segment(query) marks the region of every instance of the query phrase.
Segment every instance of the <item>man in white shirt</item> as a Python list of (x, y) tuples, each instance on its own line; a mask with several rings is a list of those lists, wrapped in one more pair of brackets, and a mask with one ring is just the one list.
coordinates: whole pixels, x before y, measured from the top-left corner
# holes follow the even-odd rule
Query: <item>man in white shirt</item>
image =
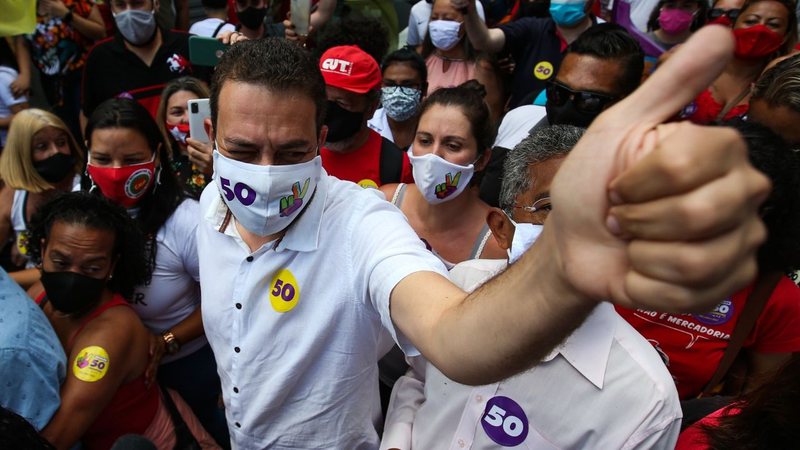
[[(681, 409), (674, 383), (654, 348), (616, 313), (612, 305), (605, 303), (597, 306), (582, 324), (531, 370), (493, 384), (473, 387), (451, 381), (421, 356), (411, 359), (412, 369), (395, 384), (389, 406), (381, 449), (424, 449), (445, 448), (486, 449), (524, 444), (526, 448), (673, 449), (680, 429)], [(555, 125), (540, 129), (515, 147), (505, 164), (501, 205), (504, 211), (494, 210), (486, 218), (497, 242), (509, 251), (509, 261), (514, 262), (536, 239), (551, 208), (549, 189), (555, 173), (583, 133), (582, 128)], [(451, 281), (470, 293), (506, 268), (506, 260), (476, 260), (461, 262), (450, 273)]]
[(202, 5), (207, 18), (194, 23), (189, 29), (190, 34), (206, 37), (216, 37), (224, 32), (231, 32), (236, 31), (236, 26), (228, 21), (228, 4), (227, 0), (202, 0)]
[[(734, 47), (730, 32), (711, 27), (695, 34), (640, 90), (599, 117), (565, 163), (553, 183), (551, 196), (558, 205), (536, 245), (505, 273), (468, 295), (448, 281), (441, 263), (426, 251), (399, 211), (373, 192), (325, 175), (317, 151), (326, 140), (324, 82), (315, 62), (303, 49), (284, 40), (267, 39), (237, 43), (226, 52), (215, 71), (207, 132), (214, 142), (215, 181), (203, 191), (198, 239), (204, 327), (217, 359), (232, 442), (235, 448), (376, 448), (378, 444), (377, 364), (388, 332), (409, 357), (421, 353), (451, 379), (468, 384), (488, 384), (524, 370), (545, 356), (604, 299), (631, 307), (688, 311), (708, 309), (722, 295), (745, 285), (755, 273), (754, 251), (765, 235), (756, 210), (768, 190), (768, 181), (748, 164), (744, 142), (734, 131), (683, 124), (661, 125), (721, 72)], [(699, 61), (694, 56), (701, 46), (707, 57)], [(710, 209), (693, 208), (699, 201)], [(730, 239), (743, 245), (723, 245)]]

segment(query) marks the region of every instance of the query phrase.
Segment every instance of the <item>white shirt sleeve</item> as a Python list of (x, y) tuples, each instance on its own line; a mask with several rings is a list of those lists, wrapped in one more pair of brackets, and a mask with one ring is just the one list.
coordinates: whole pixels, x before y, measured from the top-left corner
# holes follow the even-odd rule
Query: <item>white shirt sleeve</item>
[(383, 327), (389, 331), (395, 341), (407, 356), (417, 356), (418, 352), (409, 341), (396, 330), (390, 315), (390, 295), (398, 283), (412, 273), (428, 271), (447, 277), (447, 272), (442, 262), (427, 249), (401, 213), (396, 207), (384, 199), (380, 192), (367, 189), (352, 198), (350, 206), (356, 210), (349, 222), (345, 235), (350, 237), (350, 256), (360, 286), (367, 290), (364, 293), (380, 316)]
[(177, 242), (182, 242), (181, 257), (185, 270), (194, 280), (199, 282), (199, 260), (197, 252), (197, 229), (201, 216), (199, 202), (193, 199), (185, 199), (177, 208), (175, 214), (175, 220), (178, 221), (175, 231), (179, 234)]
[(0, 71), (0, 110), (3, 110), (17, 104), (23, 103), (28, 101), (27, 96), (22, 96), (15, 98), (11, 91), (10, 85), (18, 76), (17, 72), (12, 69), (3, 67)]

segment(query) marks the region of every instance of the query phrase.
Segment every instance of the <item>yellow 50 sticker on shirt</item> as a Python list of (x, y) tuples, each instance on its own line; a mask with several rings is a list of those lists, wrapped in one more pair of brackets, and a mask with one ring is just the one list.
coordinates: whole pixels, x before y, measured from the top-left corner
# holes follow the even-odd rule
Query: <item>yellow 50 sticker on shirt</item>
[(98, 381), (104, 377), (109, 367), (109, 357), (107, 353), (102, 347), (96, 346), (90, 346), (81, 350), (75, 360), (72, 368), (74, 376), (83, 381), (90, 382), (94, 382)]
[(542, 80), (547, 80), (553, 75), (554, 69), (553, 65), (547, 61), (541, 61), (537, 63), (534, 69), (534, 75), (537, 79)]
[(357, 184), (363, 188), (372, 188), (376, 189), (378, 188), (378, 184), (374, 181), (370, 179), (361, 179)]
[(284, 313), (290, 311), (296, 306), (300, 296), (300, 289), (296, 279), (290, 270), (286, 269), (281, 269), (274, 277), (271, 282), (269, 297), (272, 306), (277, 312)]

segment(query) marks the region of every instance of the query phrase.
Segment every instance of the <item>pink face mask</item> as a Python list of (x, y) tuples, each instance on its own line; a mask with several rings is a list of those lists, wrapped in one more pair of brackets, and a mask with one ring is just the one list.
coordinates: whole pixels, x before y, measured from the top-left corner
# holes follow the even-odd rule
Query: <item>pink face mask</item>
[(667, 34), (672, 35), (676, 35), (682, 33), (690, 28), (694, 18), (694, 14), (690, 12), (677, 8), (673, 8), (669, 9), (665, 8), (660, 11), (658, 19), (660, 28)]

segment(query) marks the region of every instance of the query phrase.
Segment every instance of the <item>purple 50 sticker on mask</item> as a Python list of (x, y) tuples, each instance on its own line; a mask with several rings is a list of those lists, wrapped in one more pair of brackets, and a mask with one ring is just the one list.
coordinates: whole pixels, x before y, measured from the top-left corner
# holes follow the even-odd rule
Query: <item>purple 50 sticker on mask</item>
[(236, 199), (244, 206), (249, 206), (254, 203), (256, 196), (255, 190), (246, 184), (241, 182), (235, 183), (231, 189), (231, 180), (220, 176), (221, 187), (226, 200), (229, 201)]
[(527, 417), (520, 405), (510, 398), (503, 396), (497, 396), (492, 398), (487, 402), (484, 414), (481, 420), (481, 425), (488, 436), (495, 442), (500, 445), (507, 447), (514, 447), (524, 442), (527, 437), (529, 429), (529, 425)]

